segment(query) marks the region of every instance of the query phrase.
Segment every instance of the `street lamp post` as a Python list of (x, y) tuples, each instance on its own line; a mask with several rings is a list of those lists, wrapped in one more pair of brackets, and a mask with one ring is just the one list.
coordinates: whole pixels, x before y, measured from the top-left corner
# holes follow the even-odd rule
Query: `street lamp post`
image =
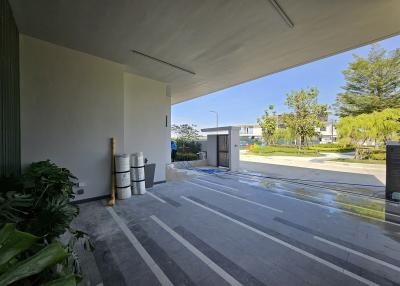
[(210, 111), (211, 113), (215, 113), (216, 115), (216, 129), (217, 127), (216, 136), (217, 152), (217, 166), (219, 166), (219, 140), (218, 129), (219, 121), (218, 123), (219, 119), (219, 115), (217, 111)]
[[(217, 111), (210, 111), (211, 113), (215, 113), (216, 115), (216, 124), (217, 130), (219, 126), (219, 115)], [(218, 129), (217, 131), (218, 133)]]

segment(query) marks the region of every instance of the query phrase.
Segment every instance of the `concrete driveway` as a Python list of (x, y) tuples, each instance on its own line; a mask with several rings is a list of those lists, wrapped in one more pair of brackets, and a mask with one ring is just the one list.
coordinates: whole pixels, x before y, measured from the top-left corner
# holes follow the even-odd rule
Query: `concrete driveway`
[(245, 152), (241, 151), (240, 156), (241, 163), (240, 164), (242, 171), (249, 171), (262, 173), (267, 175), (278, 176), (287, 176), (293, 178), (334, 181), (375, 185), (385, 185), (386, 179), (386, 165), (350, 163), (329, 161), (336, 158), (353, 158), (353, 153), (342, 154), (340, 153), (323, 153), (323, 157), (307, 157), (285, 156), (268, 156), (250, 155)]
[[(265, 182), (255, 177), (225, 173), (217, 175), (204, 175), (185, 181), (178, 181), (157, 185), (146, 194), (118, 202), (114, 208), (108, 208), (100, 201), (81, 204), (81, 212), (74, 225), (90, 233), (96, 247), (95, 253), (84, 257), (84, 285), (152, 285), (297, 285), (398, 285), (400, 280), (400, 225), (396, 222), (400, 218), (399, 213), (385, 213), (385, 201), (322, 189), (318, 191), (281, 182)], [(392, 207), (398, 211), (398, 205)]]

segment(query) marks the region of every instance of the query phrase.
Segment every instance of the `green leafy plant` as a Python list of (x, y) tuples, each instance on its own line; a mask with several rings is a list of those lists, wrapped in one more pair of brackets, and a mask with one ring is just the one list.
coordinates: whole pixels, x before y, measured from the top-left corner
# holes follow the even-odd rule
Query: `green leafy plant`
[(28, 209), (32, 206), (33, 200), (31, 196), (24, 194), (20, 194), (14, 191), (9, 191), (4, 193), (0, 193), (0, 225), (9, 222), (14, 223), (18, 223), (22, 221), (24, 217), (26, 217), (29, 213)]
[(61, 266), (63, 261), (70, 255), (58, 241), (47, 245), (42, 245), (38, 244), (41, 238), (25, 232), (18, 231), (15, 227), (15, 224), (5, 224), (0, 231), (0, 285), (8, 285), (15, 283), (26, 285), (38, 285), (44, 283), (44, 285), (58, 285), (71, 286), (76, 285), (76, 279), (73, 273), (66, 272), (59, 267), (54, 267), (57, 265)]
[(77, 179), (68, 169), (59, 167), (55, 164), (49, 160), (32, 163), (30, 166), (29, 166), (24, 175), (24, 179), (26, 186), (31, 193), (37, 197), (36, 203), (39, 203), (41, 199), (52, 198), (57, 196), (61, 196), (72, 199), (76, 196), (73, 191), (73, 187), (76, 180)]
[(33, 200), (31, 196), (23, 193), (23, 184), (20, 178), (16, 177), (2, 177), (0, 180), (0, 226), (7, 222), (16, 223), (20, 222), (28, 214), (30, 206), (32, 207)]
[(68, 169), (58, 167), (58, 166), (48, 160), (31, 164), (27, 169), (21, 179), (15, 179), (11, 180), (7, 179), (0, 180), (4, 189), (8, 191), (0, 194), (0, 223), (12, 222), (17, 224), (18, 229), (28, 232), (40, 238), (40, 242), (44, 244), (49, 244), (57, 241), (60, 236), (64, 234), (69, 237), (64, 250), (68, 253), (68, 257), (62, 262), (63, 266), (71, 272), (79, 276), (81, 272), (79, 260), (77, 255), (74, 251), (74, 247), (77, 242), (82, 242), (86, 250), (93, 250), (94, 248), (87, 234), (82, 231), (76, 230), (70, 227), (72, 221), (79, 213), (79, 207), (71, 202), (74, 197), (73, 187), (76, 179)]

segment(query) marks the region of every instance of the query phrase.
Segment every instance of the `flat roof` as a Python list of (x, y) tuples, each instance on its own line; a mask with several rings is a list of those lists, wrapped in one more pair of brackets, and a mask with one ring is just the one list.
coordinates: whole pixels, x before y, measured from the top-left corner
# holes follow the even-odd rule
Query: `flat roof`
[(200, 130), (203, 132), (210, 132), (227, 131), (236, 130), (240, 130), (240, 127), (234, 126), (222, 126), (224, 127), (220, 127), (206, 128)]

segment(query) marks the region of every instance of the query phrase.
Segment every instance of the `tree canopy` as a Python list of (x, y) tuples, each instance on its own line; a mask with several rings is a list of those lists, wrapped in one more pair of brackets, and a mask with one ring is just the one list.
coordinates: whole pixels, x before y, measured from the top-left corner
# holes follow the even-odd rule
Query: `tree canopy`
[(172, 130), (175, 134), (178, 140), (182, 141), (183, 142), (190, 142), (197, 141), (199, 138), (199, 132), (196, 128), (196, 125), (182, 124), (180, 125), (174, 125), (172, 126)]
[(366, 58), (361, 57), (354, 55), (355, 61), (350, 63), (347, 69), (343, 71), (345, 77), (346, 83), (341, 89), (345, 90), (337, 95), (336, 106), (337, 113), (340, 117), (351, 116), (356, 116), (365, 113), (371, 113), (375, 111), (381, 111), (387, 108), (400, 108), (400, 49), (389, 52), (375, 44)]
[(369, 141), (375, 143), (386, 143), (391, 140), (396, 140), (399, 138), (400, 126), (400, 107), (395, 109), (386, 109), (380, 112), (375, 112), (368, 114), (363, 114), (355, 116), (348, 116), (340, 119), (337, 124), (337, 127), (339, 138), (343, 143), (361, 146)]
[(318, 104), (318, 98), (319, 92), (317, 88), (313, 87), (306, 89), (302, 89), (299, 91), (294, 91), (287, 95), (287, 99), (285, 103), (292, 112), (283, 114), (284, 123), (300, 140), (298, 145), (303, 146), (305, 143), (306, 139), (316, 136), (318, 134), (315, 128), (320, 128), (324, 127), (324, 120), (328, 115), (327, 110), (328, 106), (325, 104)]
[(277, 124), (274, 111), (274, 107), (273, 105), (269, 105), (268, 109), (264, 110), (264, 114), (261, 118), (257, 118), (257, 122), (261, 128), (262, 130), (262, 136), (264, 140), (268, 143), (273, 143), (274, 139), (274, 137), (273, 136), (276, 130), (277, 126)]

